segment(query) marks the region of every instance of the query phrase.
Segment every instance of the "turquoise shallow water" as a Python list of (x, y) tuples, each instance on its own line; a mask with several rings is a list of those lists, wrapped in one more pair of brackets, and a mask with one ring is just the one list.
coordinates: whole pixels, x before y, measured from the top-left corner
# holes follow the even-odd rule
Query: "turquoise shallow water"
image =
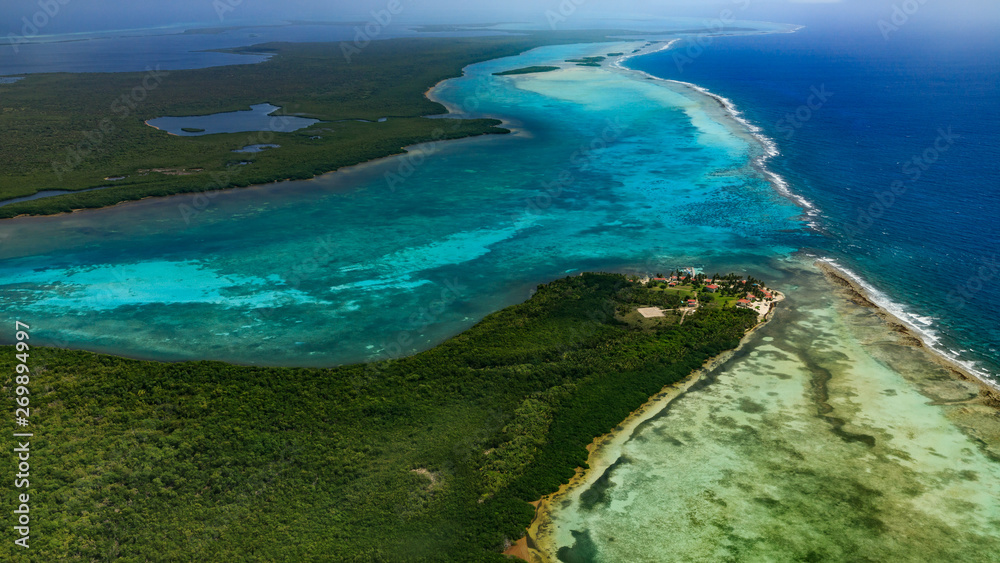
[[(397, 356), (438, 343), (500, 307), (523, 300), (537, 283), (585, 269), (653, 273), (681, 266), (747, 271), (788, 293), (776, 319), (706, 382), (599, 454), (590, 482), (568, 494), (547, 517), (543, 550), (565, 561), (982, 561), (997, 551), (1000, 471), (981, 446), (945, 416), (944, 404), (966, 412), (976, 392), (895, 339), (871, 312), (846, 305), (796, 251), (824, 239), (753, 167), (764, 148), (714, 100), (685, 88), (614, 70), (576, 67), (564, 59), (636, 48), (639, 44), (553, 47), (474, 66), (434, 94), (459, 111), (502, 117), (516, 134), (413, 148), (409, 154), (314, 179), (199, 196), (149, 200), (93, 212), (0, 222), (0, 311), (31, 324), (38, 342), (159, 359), (218, 359), (254, 364), (323, 365)], [(496, 71), (552, 62), (565, 68), (555, 73), (494, 78)], [(915, 389), (913, 379), (936, 382), (935, 405)]]
[(695, 61), (679, 66), (675, 57), (700, 51), (691, 40), (679, 42), (673, 50), (631, 60), (629, 66), (662, 77), (692, 82), (733, 100), (753, 124), (759, 126), (781, 152), (767, 166), (787, 179), (797, 193), (816, 203), (816, 221), (830, 236), (822, 242), (822, 253), (853, 271), (882, 294), (877, 299), (940, 350), (988, 378), (1000, 371), (1000, 299), (1000, 261), (996, 260), (1000, 242), (1000, 118), (998, 68), (1000, 37), (993, 30), (937, 25), (932, 17), (887, 41), (867, 25), (845, 25), (832, 22), (810, 26), (795, 33), (725, 38), (703, 49)]
[(589, 476), (578, 486), (556, 497), (540, 519), (536, 542), (551, 561), (613, 563), (715, 561), (908, 561), (995, 561), (1000, 542), (1000, 464), (982, 447), (990, 432), (982, 426), (969, 435), (950, 419), (958, 412), (977, 410), (969, 403), (979, 388), (957, 381), (946, 370), (926, 360), (922, 351), (902, 344), (872, 311), (840, 298), (813, 268), (788, 262), (785, 269), (798, 272), (783, 283), (790, 292), (772, 321), (749, 339), (747, 346), (680, 397), (615, 431), (617, 435), (591, 455)]
[[(406, 155), (303, 182), (284, 183), (204, 196), (152, 200), (52, 218), (5, 221), (0, 226), (5, 243), (0, 251), (0, 307), (9, 316), (32, 321), (40, 342), (158, 359), (216, 359), (252, 364), (327, 365), (396, 356), (433, 345), (498, 308), (525, 299), (535, 284), (575, 271), (624, 269), (642, 272), (691, 264), (709, 269), (748, 266), (765, 276), (769, 258), (786, 254), (810, 237), (798, 218), (800, 210), (778, 194), (749, 167), (761, 150), (713, 101), (679, 88), (621, 72), (564, 64), (564, 59), (636, 47), (640, 44), (555, 46), (469, 67), (465, 77), (444, 83), (435, 94), (449, 105), (508, 119), (517, 134), (424, 146)], [(564, 71), (517, 77), (494, 77), (495, 71), (553, 62), (564, 65)]]

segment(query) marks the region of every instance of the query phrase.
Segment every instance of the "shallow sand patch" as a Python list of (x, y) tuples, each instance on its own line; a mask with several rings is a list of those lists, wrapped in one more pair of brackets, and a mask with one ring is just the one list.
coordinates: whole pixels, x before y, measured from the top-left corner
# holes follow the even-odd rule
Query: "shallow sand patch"
[(799, 560), (850, 561), (926, 560), (977, 561), (1000, 548), (1000, 465), (955, 413), (969, 408), (970, 393), (945, 385), (957, 404), (944, 404), (924, 393), (925, 388), (944, 385), (945, 368), (922, 358), (923, 350), (907, 345), (900, 334), (886, 331), (884, 322), (870, 310), (830, 293), (831, 286), (815, 268), (803, 267), (778, 314), (744, 349), (639, 423), (596, 447), (591, 458), (593, 469), (543, 504), (529, 537), (537, 544), (536, 560), (622, 561)]

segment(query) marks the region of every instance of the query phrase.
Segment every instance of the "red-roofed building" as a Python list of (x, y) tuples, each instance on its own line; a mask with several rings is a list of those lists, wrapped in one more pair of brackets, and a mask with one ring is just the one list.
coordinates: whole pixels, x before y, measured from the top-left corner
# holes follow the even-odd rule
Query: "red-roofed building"
[(749, 308), (751, 304), (750, 300), (745, 299), (741, 299), (736, 302), (736, 306), (738, 307), (745, 308)]
[(719, 289), (719, 286), (714, 284), (710, 284), (706, 286), (706, 289), (710, 292), (714, 293), (715, 292)]
[(698, 303), (697, 301), (693, 299), (689, 299), (687, 302), (688, 307), (695, 307), (699, 304)]

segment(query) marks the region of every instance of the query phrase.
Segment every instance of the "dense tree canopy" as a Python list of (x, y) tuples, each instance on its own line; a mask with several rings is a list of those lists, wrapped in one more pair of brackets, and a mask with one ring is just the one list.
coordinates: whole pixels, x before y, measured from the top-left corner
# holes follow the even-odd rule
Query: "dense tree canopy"
[[(735, 346), (757, 319), (753, 312), (724, 308), (698, 310), (682, 324), (640, 328), (621, 320), (618, 307), (642, 305), (650, 291), (618, 274), (586, 274), (543, 285), (528, 302), (491, 314), (476, 326), (429, 351), (397, 361), (326, 369), (289, 369), (244, 367), (214, 362), (156, 363), (83, 352), (40, 348), (29, 351), (32, 376), (31, 550), (24, 550), (5, 540), (0, 548), (0, 560), (13, 561), (502, 561), (502, 547), (523, 535), (534, 511), (527, 502), (553, 491), (587, 461), (586, 444), (611, 429), (665, 385), (678, 381), (711, 357)], [(14, 457), (7, 454), (2, 488), (5, 507), (14, 507)], [(14, 374), (15, 349), (0, 349), (5, 374)], [(7, 375), (3, 391), (13, 400), (14, 375)], [(0, 436), (3, 451), (13, 451), (11, 433)]]

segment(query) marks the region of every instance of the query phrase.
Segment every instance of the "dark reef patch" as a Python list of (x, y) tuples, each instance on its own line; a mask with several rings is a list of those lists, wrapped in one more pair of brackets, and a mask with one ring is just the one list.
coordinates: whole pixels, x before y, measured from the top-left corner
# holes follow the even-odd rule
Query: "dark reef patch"
[(590, 535), (589, 530), (579, 531), (574, 530), (570, 532), (574, 538), (574, 544), (570, 547), (562, 547), (557, 552), (558, 560), (564, 563), (591, 563), (596, 561), (597, 549)]
[(607, 506), (611, 502), (609, 491), (615, 484), (610, 480), (613, 472), (623, 465), (630, 463), (628, 457), (622, 456), (606, 469), (602, 475), (585, 491), (580, 496), (580, 504), (581, 508), (588, 511), (592, 511), (600, 505)]

